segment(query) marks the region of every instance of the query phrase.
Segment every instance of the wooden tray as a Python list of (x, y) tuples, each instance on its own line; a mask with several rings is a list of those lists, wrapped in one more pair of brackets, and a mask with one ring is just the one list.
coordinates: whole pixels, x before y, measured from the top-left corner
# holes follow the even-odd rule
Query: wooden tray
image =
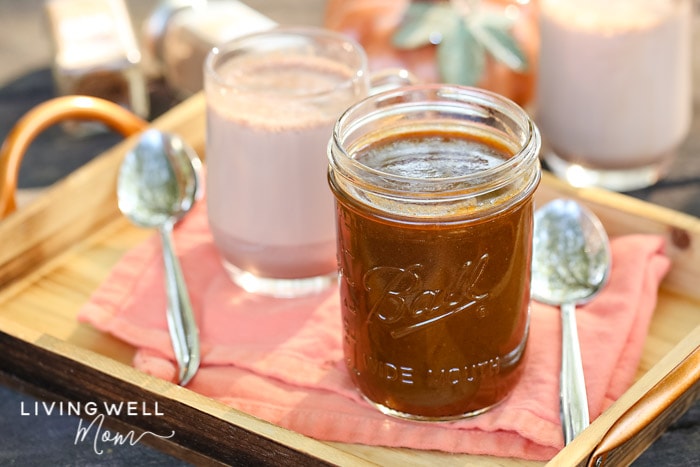
[[(144, 374), (129, 366), (135, 349), (76, 320), (77, 312), (123, 254), (153, 233), (135, 228), (118, 213), (115, 195), (117, 169), (125, 151), (135, 144), (132, 137), (108, 151), (51, 188), (31, 204), (0, 222), (0, 373), (22, 389), (45, 397), (70, 401), (93, 400), (108, 402), (124, 400), (157, 401), (164, 417), (124, 417), (110, 422), (134, 430), (176, 430), (174, 439), (154, 441), (155, 447), (198, 464), (266, 464), (413, 465), (543, 465), (538, 462), (320, 442), (259, 420), (188, 390)], [(699, 396), (700, 292), (700, 219), (617, 194), (594, 189), (574, 189), (546, 174), (536, 196), (539, 203), (559, 196), (576, 197), (600, 216), (611, 236), (634, 232), (657, 233), (667, 237), (673, 269), (664, 281), (635, 384), (582, 434), (551, 461), (550, 465), (616, 465), (633, 460)], [(205, 132), (203, 95), (196, 95), (155, 122), (154, 127), (179, 133), (203, 155)]]

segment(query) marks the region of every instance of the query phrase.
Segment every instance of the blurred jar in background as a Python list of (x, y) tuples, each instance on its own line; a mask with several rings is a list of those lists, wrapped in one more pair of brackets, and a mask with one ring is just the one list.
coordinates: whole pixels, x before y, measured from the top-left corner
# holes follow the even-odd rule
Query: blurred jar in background
[[(145, 119), (149, 113), (149, 101), (145, 78), (140, 67), (141, 53), (124, 0), (45, 0), (45, 9), (49, 23), (54, 52), (53, 73), (57, 95), (86, 95), (103, 98), (119, 104)], [(100, 123), (70, 122), (64, 126), (76, 135), (88, 133), (104, 128)]]
[(185, 98), (203, 89), (203, 67), (205, 59), (212, 48), (246, 34), (260, 31), (274, 27), (276, 23), (259, 12), (236, 0), (161, 0), (144, 24), (144, 34), (145, 54), (151, 76), (162, 76), (166, 83), (179, 99)]
[(651, 185), (664, 175), (678, 148), (689, 132), (692, 113), (692, 0), (541, 0), (541, 41), (539, 79), (536, 107), (536, 121), (541, 130), (545, 147), (543, 158), (554, 173), (575, 186), (598, 186), (618, 191), (630, 191)]
[(537, 0), (440, 0), (436, 1), (404, 0), (329, 0), (325, 14), (325, 27), (353, 36), (366, 49), (372, 70), (394, 67), (407, 69), (426, 82), (441, 82), (480, 87), (504, 95), (525, 108), (534, 101), (539, 44)]

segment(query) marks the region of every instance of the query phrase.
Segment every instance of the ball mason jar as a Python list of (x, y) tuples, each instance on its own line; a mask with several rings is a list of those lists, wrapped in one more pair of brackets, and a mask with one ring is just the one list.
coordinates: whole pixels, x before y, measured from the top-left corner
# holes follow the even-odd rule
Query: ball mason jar
[(352, 381), (368, 401), (386, 414), (417, 420), (450, 420), (479, 414), (500, 403), (511, 391), (521, 375), (528, 337), (533, 218), (533, 193), (540, 181), (540, 134), (528, 114), (512, 101), (488, 91), (459, 86), (434, 84), (406, 87), (377, 94), (352, 105), (337, 121), (329, 146), (329, 183), (336, 200), (338, 255), (345, 360)]

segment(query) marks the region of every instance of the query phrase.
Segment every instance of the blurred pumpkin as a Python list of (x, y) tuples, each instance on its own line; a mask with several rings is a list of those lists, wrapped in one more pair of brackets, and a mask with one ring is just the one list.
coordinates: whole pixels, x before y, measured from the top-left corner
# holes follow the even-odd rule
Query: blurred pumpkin
[(406, 68), (425, 81), (472, 85), (496, 92), (512, 99), (524, 107), (533, 102), (539, 46), (536, 0), (485, 0), (478, 2), (471, 0), (434, 1), (402, 0), (328, 0), (325, 15), (325, 26), (355, 38), (366, 50), (372, 70), (393, 67)]

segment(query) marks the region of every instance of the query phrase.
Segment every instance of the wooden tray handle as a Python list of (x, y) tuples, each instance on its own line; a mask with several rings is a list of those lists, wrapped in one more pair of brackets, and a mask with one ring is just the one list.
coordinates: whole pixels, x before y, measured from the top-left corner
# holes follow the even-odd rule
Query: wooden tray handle
[(113, 102), (101, 98), (86, 96), (62, 96), (44, 102), (31, 109), (17, 122), (8, 135), (0, 149), (0, 220), (16, 210), (16, 191), (20, 165), (26, 151), (36, 136), (48, 127), (61, 121), (71, 119), (100, 121), (126, 137), (144, 130), (148, 126), (147, 122), (126, 109)]
[[(683, 414), (700, 396), (700, 338), (696, 337), (697, 346), (687, 356), (616, 421), (595, 448), (588, 461), (588, 467), (598, 467), (622, 465), (628, 465), (661, 434), (666, 428)], [(695, 334), (700, 337), (700, 333), (696, 329)]]

